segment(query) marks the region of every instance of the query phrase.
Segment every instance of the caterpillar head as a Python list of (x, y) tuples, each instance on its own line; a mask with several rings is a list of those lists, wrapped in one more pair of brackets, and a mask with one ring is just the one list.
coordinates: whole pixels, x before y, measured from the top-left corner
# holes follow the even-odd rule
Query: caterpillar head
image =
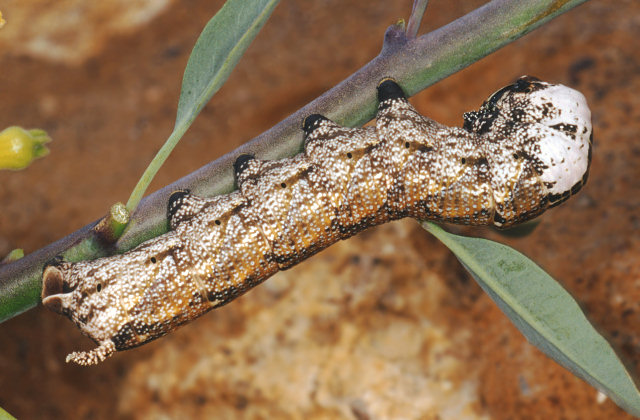
[(587, 180), (591, 158), (592, 144), (592, 135), (591, 114), (584, 96), (579, 92), (563, 85), (544, 82), (529, 76), (523, 76), (514, 83), (495, 92), (482, 106), (480, 110), (464, 114), (464, 128), (494, 141), (509, 141), (514, 143), (517, 153), (521, 153), (531, 159), (539, 178), (546, 188), (549, 205), (554, 206), (562, 202), (578, 191)]

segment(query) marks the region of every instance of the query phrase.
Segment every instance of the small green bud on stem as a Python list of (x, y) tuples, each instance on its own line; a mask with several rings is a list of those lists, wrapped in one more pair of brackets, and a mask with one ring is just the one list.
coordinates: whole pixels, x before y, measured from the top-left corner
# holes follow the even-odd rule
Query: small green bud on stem
[(19, 170), (23, 169), (30, 165), (33, 160), (48, 155), (50, 150), (44, 145), (52, 140), (45, 131), (40, 129), (36, 129), (26, 130), (17, 126), (11, 126), (0, 132), (0, 169)]

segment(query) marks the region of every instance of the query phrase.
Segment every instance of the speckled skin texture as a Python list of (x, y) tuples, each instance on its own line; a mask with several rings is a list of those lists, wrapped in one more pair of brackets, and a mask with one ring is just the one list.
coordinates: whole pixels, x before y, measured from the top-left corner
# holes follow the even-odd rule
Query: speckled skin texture
[(405, 98), (401, 88), (392, 79), (385, 79), (377, 86), (380, 103), (375, 127), (353, 129), (341, 127), (319, 115), (311, 115), (304, 121), (305, 151), (289, 160), (262, 161), (249, 156), (239, 156), (235, 166), (239, 190), (227, 195), (204, 199), (181, 190), (173, 194), (168, 205), (170, 232), (147, 242), (126, 254), (75, 264), (57, 261), (44, 269), (43, 303), (52, 310), (68, 316), (82, 331), (100, 345), (92, 351), (71, 353), (66, 360), (83, 365), (95, 364), (117, 351), (139, 346), (162, 335), (216, 307), (226, 304), (280, 270), (290, 267), (339, 240), (351, 236), (371, 226), (405, 217), (475, 225), (493, 224), (504, 228), (530, 219), (575, 194), (586, 181), (591, 157), (591, 118), (584, 96), (572, 89), (524, 77), (493, 94), (479, 110), (465, 114), (465, 128), (449, 128), (419, 114)]

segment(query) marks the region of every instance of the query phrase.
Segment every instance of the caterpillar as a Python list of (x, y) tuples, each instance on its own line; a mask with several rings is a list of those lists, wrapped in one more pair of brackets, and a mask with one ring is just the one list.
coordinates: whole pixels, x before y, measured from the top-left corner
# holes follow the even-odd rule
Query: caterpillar
[(164, 335), (216, 307), (227, 304), (278, 271), (285, 270), (339, 240), (347, 238), (371, 226), (406, 217), (472, 225), (494, 225), (503, 229), (535, 217), (578, 192), (587, 180), (592, 148), (591, 116), (584, 95), (570, 88), (525, 76), (494, 93), (478, 110), (463, 114), (464, 127), (447, 127), (419, 114), (407, 100), (401, 87), (393, 79), (385, 78), (377, 86), (379, 104), (375, 126), (360, 128), (344, 128), (318, 114), (308, 116), (302, 124), (305, 137), (304, 151), (294, 157), (275, 161), (261, 160), (249, 155), (239, 155), (234, 165), (238, 191), (206, 199), (182, 190), (172, 194), (167, 205), (169, 232), (148, 241), (125, 254), (74, 263), (55, 260), (44, 266), (42, 300), (44, 306), (69, 318), (99, 346), (89, 351), (72, 352), (65, 359), (84, 366), (100, 363), (115, 352), (136, 347)]

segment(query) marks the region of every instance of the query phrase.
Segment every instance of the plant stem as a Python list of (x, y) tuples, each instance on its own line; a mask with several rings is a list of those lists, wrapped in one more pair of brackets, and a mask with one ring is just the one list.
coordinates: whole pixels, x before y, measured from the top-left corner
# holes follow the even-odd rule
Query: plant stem
[(406, 31), (406, 35), (409, 40), (416, 38), (419, 28), (428, 4), (428, 0), (414, 0), (411, 15), (408, 22)]

